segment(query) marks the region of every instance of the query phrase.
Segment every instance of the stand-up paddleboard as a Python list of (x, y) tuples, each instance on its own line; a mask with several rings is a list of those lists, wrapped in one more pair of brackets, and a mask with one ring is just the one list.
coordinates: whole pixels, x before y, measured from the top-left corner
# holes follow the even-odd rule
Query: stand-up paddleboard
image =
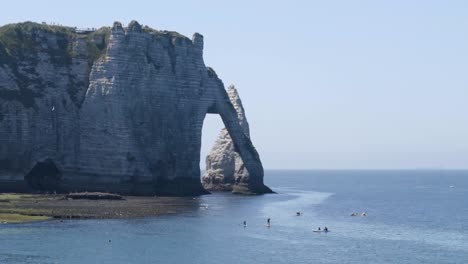
[(269, 227), (268, 228), (272, 226), (268, 224), (266, 224), (265, 227)]
[(327, 233), (331, 231), (327, 230), (329, 231), (319, 230), (315, 230), (312, 232), (319, 233)]

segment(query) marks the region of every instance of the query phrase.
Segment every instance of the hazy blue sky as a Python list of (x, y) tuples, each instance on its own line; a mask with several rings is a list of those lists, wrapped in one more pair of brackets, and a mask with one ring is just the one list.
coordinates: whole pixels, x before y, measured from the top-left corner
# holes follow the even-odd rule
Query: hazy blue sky
[[(468, 1), (291, 1), (120, 1), (17, 1), (3, 1), (0, 24), (30, 20), (52, 22), (81, 27), (110, 26), (115, 19), (126, 24), (133, 19), (157, 29), (175, 30), (191, 37), (195, 31), (205, 35), (205, 63), (215, 69), (226, 85), (233, 83), (237, 86), (247, 112), (253, 140), (266, 168), (328, 168), (332, 169), (361, 168), (468, 168)], [(222, 124), (218, 116), (211, 116), (205, 121), (203, 148), (203, 156), (211, 146)]]

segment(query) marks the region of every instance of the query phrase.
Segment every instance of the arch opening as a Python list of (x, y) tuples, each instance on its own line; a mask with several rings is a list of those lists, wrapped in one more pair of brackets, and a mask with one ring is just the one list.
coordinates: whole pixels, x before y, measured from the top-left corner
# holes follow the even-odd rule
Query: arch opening
[(59, 189), (61, 177), (61, 173), (55, 164), (50, 158), (42, 162), (37, 162), (35, 166), (30, 170), (30, 172), (25, 175), (25, 180), (28, 185), (28, 187), (34, 190), (43, 191), (56, 191)]
[(202, 177), (206, 168), (206, 158), (211, 152), (219, 136), (221, 130), (225, 127), (223, 122), (219, 114), (213, 114), (207, 113), (203, 122), (202, 129), (201, 138), (200, 161), (200, 169)]
[(225, 176), (230, 173), (226, 171), (225, 172), (226, 162), (219, 157), (220, 153), (220, 145), (225, 144), (221, 141), (220, 137), (225, 129), (225, 126), (220, 115), (218, 113), (212, 114), (207, 113), (203, 122), (202, 131), (202, 136), (200, 156), (200, 176), (203, 187), (209, 191), (217, 191), (213, 186), (223, 185), (225, 181)]

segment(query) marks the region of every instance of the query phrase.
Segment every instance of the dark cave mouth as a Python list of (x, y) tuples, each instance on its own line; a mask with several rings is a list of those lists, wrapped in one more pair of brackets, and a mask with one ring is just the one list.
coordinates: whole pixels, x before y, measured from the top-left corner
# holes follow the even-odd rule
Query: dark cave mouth
[(55, 164), (50, 158), (42, 162), (37, 162), (35, 166), (31, 170), (29, 173), (25, 175), (25, 180), (30, 188), (34, 190), (45, 191), (57, 191), (60, 185), (61, 175), (60, 171)]

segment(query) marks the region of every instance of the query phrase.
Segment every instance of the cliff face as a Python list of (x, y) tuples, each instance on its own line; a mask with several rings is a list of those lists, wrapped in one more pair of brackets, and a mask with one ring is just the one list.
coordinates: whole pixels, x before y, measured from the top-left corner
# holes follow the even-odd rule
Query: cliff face
[[(244, 193), (249, 191), (249, 185), (250, 179), (258, 177), (258, 175), (254, 175), (250, 173), (245, 166), (241, 157), (237, 151), (233, 142), (226, 128), (223, 128), (220, 133), (210, 153), (206, 158), (206, 169), (205, 174), (202, 179), (203, 185), (207, 190), (214, 191), (233, 191), (233, 193)], [(245, 111), (237, 91), (235, 87), (232, 85), (227, 88), (229, 98), (236, 111), (240, 126), (246, 136), (250, 138), (249, 125), (246, 118)], [(271, 190), (265, 188), (265, 192), (271, 192)]]
[(214, 71), (203, 64), (203, 37), (196, 33), (191, 40), (175, 32), (157, 31), (133, 22), (125, 29), (117, 21), (112, 28), (103, 28), (93, 32), (79, 32), (71, 28), (25, 23), (0, 27), (0, 190), (26, 190), (30, 189), (68, 191), (72, 190), (111, 191), (143, 195), (150, 194), (185, 195), (201, 194), (207, 192), (201, 187), (199, 166), (202, 126), (206, 113), (216, 113), (220, 115), (248, 171), (257, 177), (249, 179), (245, 192), (264, 193), (263, 170), (258, 154), (241, 126), (235, 108), (231, 103), (222, 83)]

